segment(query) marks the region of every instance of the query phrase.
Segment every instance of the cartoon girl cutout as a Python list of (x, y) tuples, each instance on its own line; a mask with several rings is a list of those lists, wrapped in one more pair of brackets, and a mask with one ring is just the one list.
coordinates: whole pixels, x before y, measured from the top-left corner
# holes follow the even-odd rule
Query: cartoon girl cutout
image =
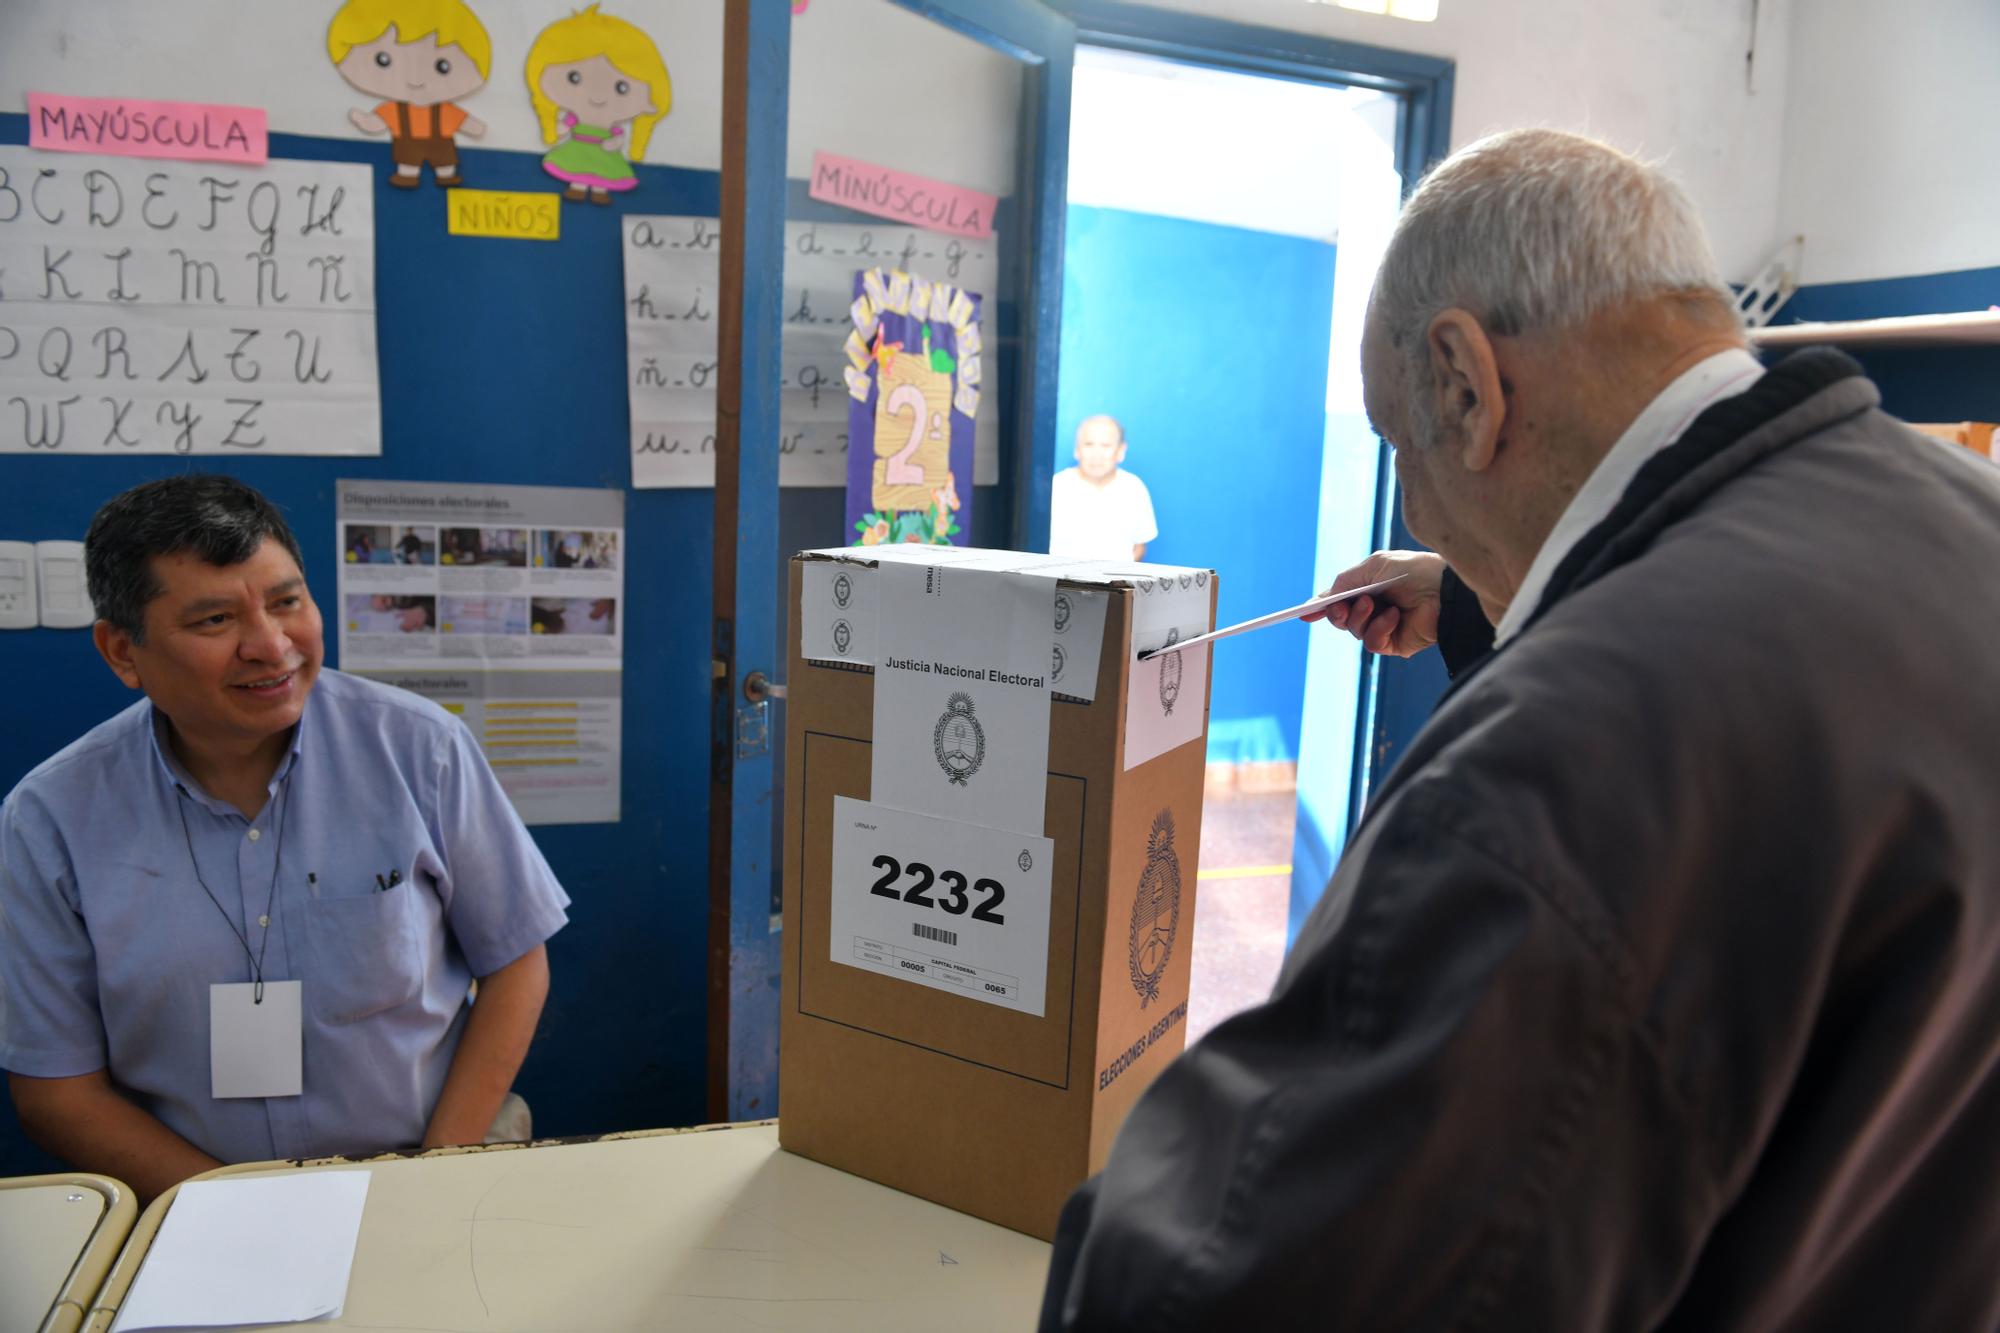
[(526, 64), (526, 78), (545, 142), (555, 146), (543, 157), (543, 169), (566, 184), (565, 199), (608, 205), (611, 193), (631, 190), (639, 184), (631, 164), (641, 159), (654, 126), (671, 108), (671, 78), (652, 39), (629, 22), (601, 13), (595, 4), (545, 28), (531, 47)]

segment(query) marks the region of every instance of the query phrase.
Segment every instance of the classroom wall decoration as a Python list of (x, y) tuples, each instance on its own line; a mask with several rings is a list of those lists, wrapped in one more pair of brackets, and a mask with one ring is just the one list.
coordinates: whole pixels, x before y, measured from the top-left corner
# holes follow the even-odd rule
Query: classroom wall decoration
[(448, 192), (447, 231), (452, 236), (476, 236), (525, 240), (556, 241), (561, 237), (561, 205), (557, 196), (541, 192), (502, 191), (458, 188)]
[(97, 457), (131, 454), (380, 454), (381, 448), (374, 295), (374, 215), (370, 175), (364, 166), (282, 160), (245, 168), (116, 159), (56, 159), (19, 146), (0, 149), (0, 452)]
[(341, 666), (431, 698), (465, 721), (523, 820), (531, 824), (614, 823), (620, 819), (624, 644), (627, 630), (625, 500), (623, 491), (544, 486), (341, 479), (336, 483), (337, 595), (326, 619), (337, 630)]
[[(780, 485), (846, 487), (850, 426), (843, 341), (853, 330), (852, 310), (856, 267), (887, 264), (903, 274), (923, 273), (926, 290), (994, 289), (999, 270), (997, 244), (950, 237), (916, 229), (860, 224), (793, 221), (787, 223), (781, 380)], [(713, 217), (625, 216), (624, 221), (624, 287), (633, 484), (636, 488), (713, 486), (719, 223)], [(956, 485), (997, 481), (998, 403), (975, 390), (969, 397), (968, 458), (952, 474)], [(977, 347), (983, 306), (971, 297), (971, 332)]]
[(627, 21), (601, 13), (594, 4), (545, 28), (531, 47), (526, 64), (526, 79), (544, 142), (553, 146), (541, 161), (544, 171), (565, 184), (564, 199), (607, 206), (613, 193), (629, 192), (639, 184), (631, 163), (641, 159), (653, 128), (671, 106), (671, 78), (659, 51), (648, 35)]
[(388, 182), (397, 188), (418, 189), (424, 165), (430, 165), (436, 185), (447, 188), (463, 184), (456, 140), (460, 134), (477, 139), (485, 134), (485, 124), (455, 104), (484, 86), (491, 64), (491, 41), (483, 24), (462, 0), (347, 0), (332, 17), (327, 34), (327, 53), (341, 77), (359, 93), (383, 101), (349, 111), (349, 121), (366, 135), (389, 135), (393, 168)]
[(809, 189), (812, 198), (901, 223), (973, 239), (991, 239), (998, 200), (995, 195), (822, 151), (815, 151)]
[(27, 96), (31, 147), (51, 151), (257, 164), (268, 158), (267, 114), (260, 108), (124, 98), (102, 98), (29, 92)]
[(858, 546), (905, 542), (970, 545), (970, 511), (962, 509), (956, 483), (972, 471), (974, 426), (982, 401), (981, 297), (950, 284), (877, 267), (856, 273), (843, 377), (849, 392), (850, 438), (870, 445), (848, 451), (847, 514)]

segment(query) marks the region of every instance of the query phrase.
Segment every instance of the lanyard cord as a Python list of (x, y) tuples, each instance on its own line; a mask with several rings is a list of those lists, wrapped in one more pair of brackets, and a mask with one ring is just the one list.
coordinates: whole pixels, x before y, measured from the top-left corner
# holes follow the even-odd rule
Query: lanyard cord
[(263, 966), (264, 954), (268, 947), (270, 917), (275, 903), (275, 892), (281, 864), (285, 822), (289, 807), (289, 776), (288, 772), (280, 790), (273, 871), (265, 910), (261, 918), (263, 930), (258, 950), (253, 955), (244, 933), (203, 879), (196, 859), (184, 806), (188, 798), (184, 787), (176, 781), (177, 807), (191, 864), (198, 883), (244, 949), (253, 971), (253, 1003), (261, 1005), (264, 993)]

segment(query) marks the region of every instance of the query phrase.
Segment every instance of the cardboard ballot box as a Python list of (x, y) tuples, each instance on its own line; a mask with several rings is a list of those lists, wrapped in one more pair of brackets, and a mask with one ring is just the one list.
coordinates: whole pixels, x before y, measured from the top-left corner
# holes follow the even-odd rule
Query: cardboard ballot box
[(1208, 696), (1207, 645), (1138, 662), (1136, 653), (1194, 636), (1212, 626), (1218, 580), (1207, 570), (910, 545), (801, 553), (793, 562), (785, 798), (784, 949), (779, 1134), (786, 1149), (1032, 1235), (1050, 1238), (1067, 1195), (1104, 1162), (1118, 1125), (1149, 1081), (1183, 1048), (1195, 903)]

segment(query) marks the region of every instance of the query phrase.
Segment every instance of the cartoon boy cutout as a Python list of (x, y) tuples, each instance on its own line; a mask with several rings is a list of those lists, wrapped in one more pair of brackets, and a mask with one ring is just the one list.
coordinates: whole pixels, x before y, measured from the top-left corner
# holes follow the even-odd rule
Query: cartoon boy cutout
[(347, 0), (331, 21), (327, 35), (328, 55), (346, 83), (364, 94), (385, 99), (373, 108), (351, 110), (348, 119), (365, 134), (389, 134), (395, 171), (389, 183), (404, 189), (418, 188), (423, 164), (428, 163), (440, 188), (462, 186), (455, 136), (482, 137), (487, 126), (452, 103), (483, 87), (490, 66), (491, 42), (483, 25), (462, 0)]

